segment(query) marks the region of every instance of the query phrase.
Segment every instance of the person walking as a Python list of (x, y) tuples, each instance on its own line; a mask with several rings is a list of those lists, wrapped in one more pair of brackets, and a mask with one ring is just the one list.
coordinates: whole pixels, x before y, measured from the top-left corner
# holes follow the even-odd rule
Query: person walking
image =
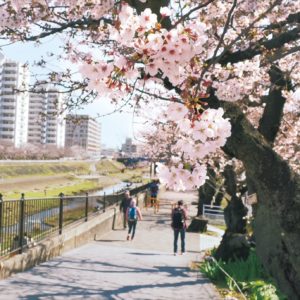
[[(135, 198), (131, 202), (130, 207), (127, 208), (126, 216), (128, 224), (128, 231), (127, 240), (132, 240), (134, 239), (137, 223), (138, 220), (142, 221), (142, 215), (140, 209), (137, 207)], [(131, 238), (130, 236), (131, 233)]]
[(157, 213), (159, 210), (159, 206), (158, 193), (159, 189), (158, 180), (152, 180), (152, 181), (149, 186), (150, 192), (150, 197), (151, 207), (154, 207), (154, 213)]
[(150, 192), (151, 202), (151, 206), (153, 206), (154, 205), (157, 198), (158, 193), (159, 189), (158, 183), (157, 180), (152, 180), (152, 181), (149, 186)]
[(130, 207), (131, 201), (132, 201), (132, 197), (130, 195), (130, 191), (128, 190), (126, 190), (124, 194), (124, 198), (122, 200), (120, 204), (120, 210), (123, 214), (123, 226), (125, 230), (127, 227), (127, 219), (126, 215), (128, 207)]
[(173, 229), (174, 233), (174, 242), (173, 247), (175, 256), (177, 255), (178, 245), (178, 238), (180, 234), (181, 242), (181, 254), (184, 255), (185, 253), (185, 238), (186, 228), (187, 212), (185, 208), (183, 206), (183, 201), (179, 200), (176, 207), (172, 210), (172, 223), (171, 225)]

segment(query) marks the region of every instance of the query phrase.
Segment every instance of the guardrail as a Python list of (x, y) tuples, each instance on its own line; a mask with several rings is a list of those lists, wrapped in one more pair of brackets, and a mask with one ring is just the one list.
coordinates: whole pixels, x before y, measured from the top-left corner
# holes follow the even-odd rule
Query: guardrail
[[(82, 220), (86, 222), (91, 215), (103, 212), (110, 206), (115, 205), (119, 205), (124, 196), (124, 192), (99, 196), (90, 196), (87, 194), (80, 196), (66, 196), (61, 193), (58, 197), (26, 199), (24, 193), (19, 200), (10, 200), (4, 201), (0, 193), (0, 258), (18, 253), (22, 253), (26, 248), (33, 246), (39, 241), (55, 233), (62, 234), (63, 230), (65, 226)], [(136, 195), (148, 188), (148, 184), (130, 190), (131, 195)]]
[(203, 216), (208, 219), (212, 220), (221, 221), (219, 222), (224, 222), (224, 209), (220, 206), (207, 205), (203, 205)]

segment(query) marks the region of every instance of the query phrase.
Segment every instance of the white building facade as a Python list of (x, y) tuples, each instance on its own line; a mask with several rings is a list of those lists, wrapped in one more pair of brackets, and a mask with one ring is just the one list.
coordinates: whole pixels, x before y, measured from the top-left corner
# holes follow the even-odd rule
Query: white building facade
[(0, 140), (9, 142), (16, 147), (20, 147), (27, 143), (28, 129), (28, 120), (29, 98), (28, 90), (29, 80), (29, 73), (28, 68), (17, 62), (7, 59), (0, 53)]
[(37, 144), (44, 144), (57, 146), (59, 148), (65, 147), (65, 126), (66, 122), (65, 120), (64, 103), (62, 95), (57, 89), (47, 86), (34, 93), (30, 93), (29, 102), (29, 112), (28, 135), (28, 143)]
[(87, 115), (75, 115), (69, 114), (66, 118), (66, 133), (65, 142), (66, 140), (65, 146), (67, 147), (78, 146), (87, 152), (90, 156), (95, 157), (100, 157), (101, 147), (101, 125), (93, 118)]

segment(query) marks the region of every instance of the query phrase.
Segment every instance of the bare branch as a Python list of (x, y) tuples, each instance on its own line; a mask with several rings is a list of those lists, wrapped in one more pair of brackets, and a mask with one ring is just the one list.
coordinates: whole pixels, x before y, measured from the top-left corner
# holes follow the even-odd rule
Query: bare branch
[[(211, 60), (213, 62), (212, 67), (214, 67), (215, 63), (215, 59), (218, 52), (224, 40), (225, 35), (228, 29), (230, 22), (230, 21), (232, 18), (234, 10), (235, 9), (237, 4), (237, 0), (234, 0), (231, 8), (228, 14), (223, 30), (222, 34), (220, 38), (217, 46), (214, 51), (213, 56)], [(210, 67), (209, 63), (207, 66), (208, 67), (204, 67), (201, 73), (201, 75), (198, 81), (196, 92), (196, 93), (198, 92), (200, 88), (200, 84), (206, 72)]]
[(172, 28), (176, 27), (177, 25), (185, 20), (194, 12), (202, 8), (207, 6), (211, 3), (215, 1), (216, 0), (208, 0), (208, 1), (195, 7), (181, 17), (181, 18), (176, 21), (174, 25), (172, 25)]

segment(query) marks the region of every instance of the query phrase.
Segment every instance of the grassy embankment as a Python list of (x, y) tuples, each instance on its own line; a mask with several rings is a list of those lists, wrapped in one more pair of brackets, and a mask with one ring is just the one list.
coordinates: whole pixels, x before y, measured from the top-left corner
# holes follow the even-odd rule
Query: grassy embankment
[(25, 198), (51, 197), (56, 196), (62, 192), (66, 195), (70, 195), (80, 193), (91, 190), (100, 189), (106, 186), (115, 184), (122, 180), (129, 180), (133, 179), (137, 176), (141, 176), (143, 170), (126, 170), (123, 164), (114, 161), (104, 160), (96, 163), (96, 171), (102, 176), (98, 179), (90, 180), (78, 178), (77, 175), (87, 175), (91, 173), (91, 162), (72, 162), (42, 163), (35, 163), (31, 164), (25, 163), (6, 165), (0, 165), (0, 191), (3, 195), (5, 200), (20, 198), (20, 193), (25, 193)]
[(139, 168), (133, 169), (125, 168), (125, 166), (121, 163), (116, 161), (108, 160), (101, 160), (96, 166), (97, 172), (102, 175), (119, 180), (120, 181), (129, 181), (135, 183), (146, 183), (150, 180), (148, 179), (143, 177), (143, 174), (145, 174), (148, 172), (148, 168)]
[(71, 172), (78, 174), (86, 174), (89, 172), (90, 162), (58, 162), (52, 163), (46, 162), (44, 163), (16, 163), (0, 165), (0, 178), (4, 179), (21, 178), (34, 176), (38, 175), (39, 176), (48, 176), (60, 174), (67, 174)]

